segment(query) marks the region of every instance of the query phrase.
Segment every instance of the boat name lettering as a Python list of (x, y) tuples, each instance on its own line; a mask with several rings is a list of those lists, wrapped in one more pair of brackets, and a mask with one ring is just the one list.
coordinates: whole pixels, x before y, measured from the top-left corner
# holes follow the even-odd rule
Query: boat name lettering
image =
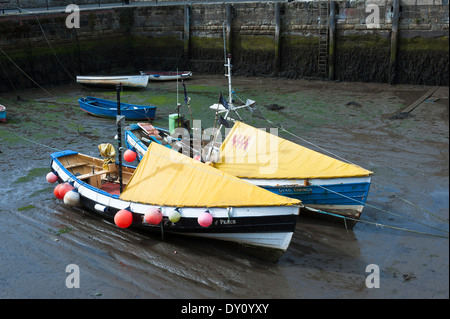
[(285, 194), (288, 193), (292, 194), (297, 193), (305, 193), (312, 192), (312, 189), (307, 187), (293, 187), (295, 188), (290, 187), (286, 187), (284, 188), (278, 188), (278, 192), (281, 194)]
[(220, 225), (232, 225), (236, 224), (236, 220), (234, 219), (220, 219), (219, 221)]

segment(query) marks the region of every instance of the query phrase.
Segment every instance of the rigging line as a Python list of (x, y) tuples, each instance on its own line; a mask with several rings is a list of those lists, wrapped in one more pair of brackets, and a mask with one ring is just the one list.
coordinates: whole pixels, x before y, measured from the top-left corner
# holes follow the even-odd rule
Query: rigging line
[(373, 208), (393, 215), (413, 222), (424, 226), (432, 228), (439, 231), (449, 233), (449, 231), (443, 230), (433, 226), (425, 224), (416, 220), (407, 217), (396, 213), (391, 212), (373, 205), (366, 203), (360, 201), (345, 195), (332, 190), (321, 185), (315, 185), (326, 190), (333, 193), (356, 202), (362, 205), (368, 206)]
[(430, 212), (423, 208), (415, 204), (400, 196), (388, 190), (377, 184), (373, 183), (374, 186), (378, 187), (387, 192), (391, 193), (396, 197), (417, 208), (429, 214), (434, 217), (439, 219), (447, 223), (449, 223), (449, 220), (447, 220)]
[(270, 124), (293, 136), (294, 137), (299, 139), (306, 143), (310, 144), (319, 149), (338, 158), (347, 163), (360, 167), (359, 165), (352, 162), (328, 150), (323, 148), (318, 145), (303, 138), (285, 129), (281, 124), (277, 124), (267, 119), (262, 113), (263, 112), (259, 112), (264, 120)]
[(340, 218), (342, 218), (345, 220), (353, 220), (353, 221), (365, 223), (374, 225), (378, 227), (385, 228), (383, 227), (399, 230), (415, 233), (423, 235), (431, 236), (441, 238), (449, 238), (448, 236), (432, 234), (415, 230), (408, 229), (406, 228), (393, 226), (365, 220), (357, 219), (340, 215), (335, 214), (316, 209), (314, 209), (307, 207), (307, 209), (314, 211), (318, 213), (329, 215)]
[(18, 68), (21, 72), (37, 86), (48, 94), (53, 97), (54, 95), (45, 89), (41, 86), (34, 80), (24, 71), (8, 56), (4, 50), (0, 47), (0, 51)]
[(16, 86), (15, 88), (14, 84), (9, 76), (6, 71), (1, 62), (0, 65), (0, 66), (8, 79), (9, 82), (14, 91), (16, 91)]
[(37, 15), (35, 13), (35, 17), (43, 34), (44, 37), (52, 52), (58, 61), (59, 63), (68, 75), (73, 79), (75, 79), (75, 77), (70, 73), (69, 72), (65, 67), (62, 62), (56, 54), (51, 44), (46, 36), (46, 35), (42, 26), (40, 23), (40, 22)]
[(29, 139), (21, 136), (14, 132), (8, 129), (5, 130), (12, 134), (24, 140), (41, 146), (46, 148), (58, 151), (63, 151), (60, 149), (54, 148), (43, 144)]

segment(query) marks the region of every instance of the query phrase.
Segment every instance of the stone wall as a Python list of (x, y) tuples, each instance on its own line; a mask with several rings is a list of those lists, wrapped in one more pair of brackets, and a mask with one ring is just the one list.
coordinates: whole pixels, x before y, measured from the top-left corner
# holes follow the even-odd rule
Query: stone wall
[[(233, 56), (234, 74), (246, 75), (279, 76), (294, 78), (320, 78), (318, 71), (319, 14), (317, 1), (294, 1), (290, 2), (270, 2), (196, 3), (183, 5), (119, 6), (115, 8), (87, 8), (80, 11), (80, 28), (66, 28), (67, 13), (63, 11), (34, 14), (14, 14), (0, 15), (0, 91), (6, 91), (21, 87), (27, 87), (73, 81), (76, 75), (99, 74), (139, 73), (141, 69), (190, 69), (198, 73), (224, 73), (224, 33), (228, 50)], [(392, 54), (393, 0), (350, 1), (336, 1), (334, 47), (333, 55), (334, 71), (332, 79), (346, 81), (389, 82)], [(439, 85), (448, 85), (448, 24), (448, 0), (401, 0), (398, 24), (398, 42), (396, 60), (396, 83)], [(377, 6), (380, 18), (375, 27), (368, 25), (367, 17), (373, 12), (367, 9), (369, 4)]]

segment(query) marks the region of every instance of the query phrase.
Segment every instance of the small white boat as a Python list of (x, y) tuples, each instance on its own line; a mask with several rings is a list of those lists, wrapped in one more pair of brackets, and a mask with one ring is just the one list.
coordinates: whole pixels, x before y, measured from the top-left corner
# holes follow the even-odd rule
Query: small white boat
[(191, 71), (141, 71), (141, 75), (147, 75), (149, 76), (149, 80), (158, 81), (168, 81), (179, 80), (184, 79), (182, 80), (188, 79), (193, 76)]
[(122, 84), (123, 87), (136, 88), (144, 88), (148, 85), (149, 75), (131, 75), (133, 76), (126, 75), (123, 76), (77, 76), (77, 83), (88, 86), (110, 87), (114, 87), (117, 85)]

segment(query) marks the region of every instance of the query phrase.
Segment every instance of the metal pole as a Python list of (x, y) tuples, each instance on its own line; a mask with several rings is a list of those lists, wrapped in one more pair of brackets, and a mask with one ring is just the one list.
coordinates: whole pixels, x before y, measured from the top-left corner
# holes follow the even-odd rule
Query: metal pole
[(390, 62), (389, 67), (389, 84), (395, 84), (397, 80), (397, 58), (398, 36), (399, 13), (399, 4), (400, 0), (393, 0), (393, 19), (392, 23), (391, 42)]
[(121, 119), (122, 121), (121, 114), (120, 91), (121, 91), (122, 83), (118, 84), (120, 85), (116, 85), (117, 99), (117, 116), (116, 123), (117, 121), (118, 143), (118, 147), (119, 167), (119, 176), (120, 190), (120, 194), (122, 193), (123, 189), (122, 167), (122, 148), (121, 137), (122, 133), (121, 128)]

